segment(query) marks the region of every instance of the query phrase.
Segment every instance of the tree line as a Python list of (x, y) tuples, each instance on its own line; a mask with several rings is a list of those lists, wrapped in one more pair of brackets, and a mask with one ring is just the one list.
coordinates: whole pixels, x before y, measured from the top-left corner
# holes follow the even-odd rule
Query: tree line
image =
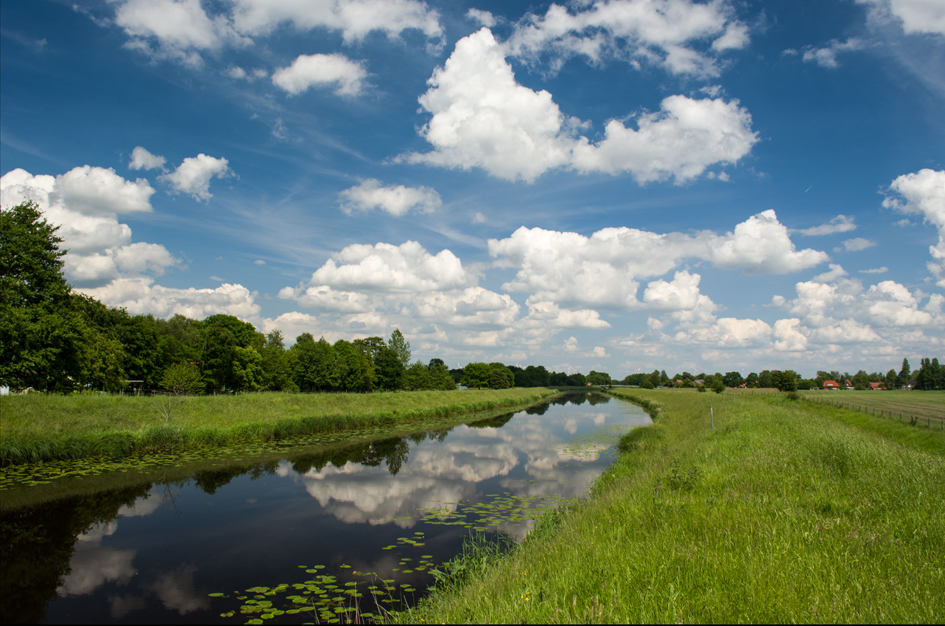
[(651, 373), (636, 373), (626, 377), (618, 383), (652, 388), (659, 387), (703, 387), (711, 389), (744, 387), (751, 388), (775, 388), (785, 391), (792, 391), (822, 388), (827, 380), (832, 380), (845, 387), (847, 380), (855, 390), (869, 389), (870, 383), (881, 383), (887, 389), (945, 390), (945, 365), (940, 365), (937, 358), (921, 360), (919, 370), (913, 371), (907, 359), (903, 359), (902, 367), (898, 373), (892, 368), (886, 373), (875, 372), (869, 374), (861, 369), (855, 373), (832, 371), (818, 371), (813, 378), (804, 378), (792, 370), (763, 370), (759, 373), (751, 372), (745, 377), (738, 371), (709, 374), (705, 373), (693, 374), (686, 372), (678, 373), (671, 377), (664, 371), (655, 370)]
[(65, 250), (60, 249), (57, 228), (46, 221), (37, 205), (30, 201), (0, 212), (0, 384), (13, 388), (62, 393), (83, 390), (116, 391), (131, 386), (147, 389), (164, 389), (179, 393), (206, 393), (267, 390), (291, 392), (358, 392), (437, 389), (455, 389), (459, 383), (470, 388), (532, 387), (610, 382), (608, 375), (548, 372), (543, 366), (510, 367), (500, 363), (470, 363), (464, 369), (449, 370), (441, 358), (411, 362), (410, 344), (397, 328), (386, 341), (378, 336), (329, 343), (324, 337), (317, 340), (309, 333), (300, 334), (289, 349), (279, 329), (263, 334), (252, 325), (228, 314), (215, 314), (198, 321), (178, 314), (166, 320), (149, 315), (132, 315), (122, 308), (111, 308), (92, 298), (73, 292), (63, 275)]
[(287, 350), (280, 330), (260, 334), (253, 325), (230, 315), (216, 314), (199, 321), (179, 315), (163, 320), (150, 315), (130, 315), (122, 308), (110, 308), (95, 299), (73, 292), (63, 275), (65, 251), (60, 249), (57, 228), (47, 222), (36, 204), (30, 201), (0, 212), (0, 383), (16, 389), (63, 392), (87, 389), (114, 391), (129, 386), (170, 389), (189, 393), (256, 390), (365, 392), (374, 390), (453, 389), (456, 385), (441, 359), (411, 363), (410, 344), (397, 329), (386, 342), (381, 336), (330, 343), (303, 332)]
[(251, 324), (221, 313), (198, 321), (178, 314), (168, 319), (128, 313), (72, 291), (63, 274), (65, 250), (58, 248), (62, 240), (31, 200), (0, 212), (0, 385), (49, 392), (67, 392), (86, 389), (114, 391), (130, 385), (192, 393), (259, 390), (317, 392), (351, 392), (470, 388), (552, 387), (621, 384), (655, 387), (772, 387), (787, 391), (819, 387), (829, 379), (863, 388), (871, 382), (883, 382), (887, 388), (911, 386), (917, 389), (945, 389), (945, 368), (935, 359), (924, 359), (914, 373), (905, 359), (901, 371), (869, 374), (860, 369), (856, 374), (819, 371), (813, 379), (804, 379), (792, 370), (766, 370), (743, 377), (739, 372), (666, 375), (666, 370), (632, 374), (616, 382), (605, 372), (550, 372), (543, 366), (512, 367), (498, 362), (468, 364), (463, 368), (449, 370), (440, 358), (411, 362), (410, 344), (398, 329), (386, 340), (377, 336), (331, 343), (303, 332), (289, 349), (278, 329), (263, 335)]

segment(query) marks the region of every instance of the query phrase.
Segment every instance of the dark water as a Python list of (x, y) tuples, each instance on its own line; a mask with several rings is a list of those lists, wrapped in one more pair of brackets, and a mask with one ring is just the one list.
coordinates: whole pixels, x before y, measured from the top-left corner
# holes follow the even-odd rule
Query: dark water
[(429, 570), (459, 553), (468, 537), (522, 539), (543, 510), (584, 494), (595, 477), (613, 461), (612, 443), (631, 427), (650, 423), (649, 417), (635, 406), (602, 396), (581, 394), (476, 423), (385, 438), (308, 453), (288, 450), (280, 458), (250, 459), (170, 480), (150, 480), (130, 486), (126, 473), (119, 488), (108, 488), (108, 476), (93, 479), (106, 486), (90, 495), (66, 497), (45, 504), (0, 509), (2, 564), (0, 568), (0, 618), (5, 622), (74, 622), (131, 623), (206, 622), (241, 624), (262, 617), (267, 622), (310, 622), (414, 604), (433, 580)]

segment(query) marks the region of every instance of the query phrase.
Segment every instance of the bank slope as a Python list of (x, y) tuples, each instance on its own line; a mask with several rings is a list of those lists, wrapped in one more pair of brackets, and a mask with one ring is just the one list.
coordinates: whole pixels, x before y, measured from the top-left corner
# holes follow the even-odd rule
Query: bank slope
[[(945, 604), (945, 458), (822, 415), (803, 402), (746, 396), (634, 390), (632, 394), (661, 407), (656, 424), (637, 430), (623, 440), (625, 452), (593, 488), (589, 497), (559, 516), (544, 521), (519, 548), (463, 583), (432, 596), (404, 617), (408, 621), (501, 623), (520, 622), (941, 622)], [(710, 405), (714, 410), (714, 432), (710, 423)]]
[(320, 432), (390, 425), (508, 407), (526, 406), (558, 393), (544, 388), (517, 388), (504, 390), (423, 391), (361, 394), (295, 394), (265, 393), (230, 396), (190, 396), (173, 400), (166, 397), (101, 396), (58, 396), (39, 394), (3, 397), (0, 401), (2, 424), (0, 428), (0, 464), (5, 465), (96, 456), (120, 456), (147, 449), (168, 449), (277, 439)]

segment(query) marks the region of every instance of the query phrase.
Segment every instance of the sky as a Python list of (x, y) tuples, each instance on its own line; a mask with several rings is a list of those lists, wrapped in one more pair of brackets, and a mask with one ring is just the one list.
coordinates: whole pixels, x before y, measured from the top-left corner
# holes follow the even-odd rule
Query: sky
[(133, 314), (234, 315), (267, 332), (279, 328), (290, 345), (303, 331), (333, 341), (403, 331), (417, 359), (441, 358), (452, 368), (479, 361), (625, 376), (640, 371), (713, 372), (791, 369), (811, 378), (817, 370), (884, 372), (945, 354), (945, 7), (943, 0), (607, 0), (548, 3), (394, 0), (4, 0), (0, 7), (0, 203), (4, 209), (32, 198), (64, 239), (66, 277), (76, 290)]

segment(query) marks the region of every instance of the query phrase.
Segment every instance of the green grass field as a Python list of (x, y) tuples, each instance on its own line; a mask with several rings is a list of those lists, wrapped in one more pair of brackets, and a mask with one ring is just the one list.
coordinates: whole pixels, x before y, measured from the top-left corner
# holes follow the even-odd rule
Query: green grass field
[(179, 405), (166, 396), (149, 397), (88, 395), (66, 396), (35, 394), (0, 397), (0, 461), (4, 465), (95, 456), (119, 456), (146, 449), (168, 449), (249, 441), (263, 441), (319, 432), (379, 426), (529, 404), (556, 393), (546, 389), (432, 391), (358, 394), (293, 394), (265, 393), (230, 396), (195, 396), (179, 398)]
[[(945, 450), (942, 432), (784, 397), (614, 389), (614, 393), (648, 401), (657, 419), (653, 426), (633, 430), (621, 443), (624, 454), (594, 485), (589, 496), (561, 513), (544, 517), (523, 544), (503, 557), (480, 558), (474, 549), (466, 557), (476, 574), (446, 579), (430, 597), (401, 618), (414, 622), (874, 622), (941, 623), (945, 608)], [(710, 405), (714, 411), (714, 432), (710, 425)]]
[[(921, 419), (945, 420), (945, 391), (905, 391), (901, 390), (879, 391), (817, 391), (799, 392), (804, 398), (822, 402), (850, 404), (883, 412), (893, 418), (900, 416), (904, 419), (913, 416)], [(933, 426), (941, 427), (940, 423)]]

